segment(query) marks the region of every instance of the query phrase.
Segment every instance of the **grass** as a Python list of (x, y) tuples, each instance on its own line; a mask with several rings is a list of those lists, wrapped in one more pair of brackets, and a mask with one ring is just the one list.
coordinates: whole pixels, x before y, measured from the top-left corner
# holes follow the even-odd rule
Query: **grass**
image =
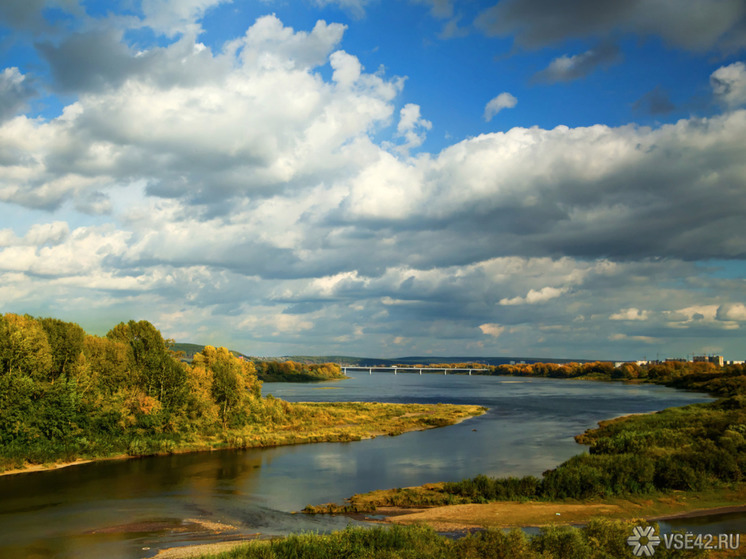
[[(470, 505), (469, 509), (460, 507), (461, 522), (464, 526), (499, 527), (585, 522), (597, 514), (599, 506), (608, 505), (608, 510), (604, 511), (604, 516), (620, 519), (640, 517), (651, 518), (670, 516), (692, 510), (736, 506), (746, 504), (746, 483), (740, 483), (697, 491), (678, 491), (623, 497), (589, 499), (583, 500), (567, 499), (559, 501), (536, 500), (480, 502), (465, 496), (448, 493), (445, 489), (446, 483), (432, 483), (421, 486), (380, 490), (354, 495), (343, 504), (330, 503), (306, 507), (303, 512), (309, 514), (331, 514), (368, 513), (382, 512), (379, 509), (417, 509), (418, 519), (429, 517), (433, 521), (437, 520), (438, 512), (420, 514), (420, 510), (455, 505)], [(545, 512), (548, 505), (566, 507), (568, 513), (555, 518), (554, 511), (548, 520)], [(406, 521), (407, 516), (397, 516), (396, 521)], [(458, 523), (459, 519), (452, 519), (453, 523)]]
[[(296, 534), (267, 542), (261, 541), (238, 545), (232, 550), (217, 554), (201, 555), (202, 559), (320, 559), (324, 558), (371, 559), (428, 559), (432, 558), (445, 559), (554, 559), (603, 559), (631, 557), (630, 548), (626, 541), (634, 526), (648, 524), (643, 521), (622, 521), (595, 519), (583, 528), (561, 527), (548, 527), (535, 536), (529, 536), (519, 530), (508, 531), (490, 530), (474, 533), (455, 539), (441, 536), (428, 526), (362, 528), (352, 527), (329, 534)], [(711, 557), (705, 552), (673, 551), (660, 544), (655, 551), (656, 559)]]
[(161, 434), (157, 436), (133, 435), (86, 441), (62, 454), (56, 449), (30, 457), (26, 450), (19, 458), (6, 456), (0, 459), (0, 472), (12, 473), (56, 467), (81, 460), (93, 460), (117, 457), (169, 454), (220, 449), (265, 447), (316, 442), (342, 442), (357, 441), (383, 435), (394, 436), (407, 432), (451, 425), (469, 417), (482, 414), (487, 409), (480, 406), (433, 404), (391, 404), (351, 402), (345, 403), (291, 403), (269, 397), (256, 406), (254, 421), (240, 428), (181, 434)]

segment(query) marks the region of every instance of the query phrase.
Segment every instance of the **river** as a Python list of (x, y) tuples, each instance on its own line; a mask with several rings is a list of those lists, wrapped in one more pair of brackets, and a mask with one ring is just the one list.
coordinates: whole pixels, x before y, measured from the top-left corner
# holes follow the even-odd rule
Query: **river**
[(291, 514), (310, 503), (339, 502), (354, 493), (440, 481), (458, 480), (481, 473), (497, 476), (539, 474), (583, 450), (572, 438), (603, 419), (710, 400), (709, 396), (657, 386), (554, 379), (425, 374), (352, 373), (349, 380), (318, 384), (265, 383), (262, 393), (292, 401), (362, 401), (479, 404), (490, 408), (486, 414), (449, 427), (351, 443), (329, 443), (100, 462), (45, 472), (0, 477), (0, 557), (71, 558), (129, 558), (153, 556), (160, 548), (213, 541), (211, 534), (198, 528), (194, 520), (222, 523), (236, 527), (229, 533), (274, 535), (306, 530), (325, 531), (340, 529), (352, 521), (347, 518)]

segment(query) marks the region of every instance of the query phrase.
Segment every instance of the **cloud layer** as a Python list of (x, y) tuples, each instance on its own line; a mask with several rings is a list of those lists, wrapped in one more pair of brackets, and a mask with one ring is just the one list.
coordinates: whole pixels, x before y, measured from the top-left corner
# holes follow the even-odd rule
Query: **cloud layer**
[[(159, 46), (136, 48), (124, 39), (132, 28), (98, 26), (37, 44), (56, 88), (74, 97), (54, 118), (33, 118), (22, 111), (37, 92), (32, 79), (13, 66), (0, 73), (0, 202), (4, 212), (34, 216), (34, 224), (0, 229), (0, 303), (6, 309), (112, 324), (117, 320), (146, 317), (176, 339), (225, 344), (253, 353), (330, 352), (392, 354), (421, 352), (522, 353), (537, 347), (554, 356), (609, 357), (657, 345), (696, 350), (732, 347), (746, 320), (743, 280), (734, 278), (730, 267), (746, 258), (746, 165), (745, 158), (744, 63), (726, 64), (711, 75), (712, 97), (723, 112), (656, 126), (519, 127), (471, 136), (431, 153), (419, 150), (436, 127), (423, 105), (403, 100), (405, 77), (366, 69), (358, 56), (341, 48), (346, 25), (319, 21), (309, 30), (295, 30), (273, 15), (257, 18), (242, 35), (213, 48), (200, 42), (201, 18), (220, 1), (145, 1), (134, 26), (146, 26), (163, 38)], [(618, 26), (643, 34), (669, 16), (673, 25), (663, 38), (690, 49), (733, 41), (734, 23), (709, 14), (682, 15), (662, 0), (653, 13), (642, 14), (636, 2), (616, 8), (613, 21), (590, 4), (574, 2), (567, 14), (588, 11), (575, 21), (547, 3), (504, 1), (482, 14), (480, 26), (489, 33), (514, 33), (517, 41), (531, 48), (580, 33), (600, 34)], [(575, 80), (617, 59), (616, 47), (557, 57), (535, 76), (548, 83)], [(487, 102), (483, 116), (486, 122), (518, 101), (507, 91)], [(455, 15), (452, 3), (427, 1), (435, 18)], [(31, 22), (35, 12), (4, 11), (5, 17)], [(337, 3), (363, 17), (366, 2)], [(697, 24), (697, 38), (684, 32)]]

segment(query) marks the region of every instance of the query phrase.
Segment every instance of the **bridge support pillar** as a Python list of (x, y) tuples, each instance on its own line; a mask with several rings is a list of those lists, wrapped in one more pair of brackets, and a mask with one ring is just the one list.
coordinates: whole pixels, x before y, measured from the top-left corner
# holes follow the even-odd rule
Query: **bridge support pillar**
[(419, 374), (422, 375), (422, 369), (419, 369)]
[(444, 370), (444, 375), (447, 375), (447, 370)]
[(471, 368), (469, 371), (469, 376), (471, 376), (472, 372)]
[(372, 374), (372, 368), (369, 368), (369, 374), (373, 375)]

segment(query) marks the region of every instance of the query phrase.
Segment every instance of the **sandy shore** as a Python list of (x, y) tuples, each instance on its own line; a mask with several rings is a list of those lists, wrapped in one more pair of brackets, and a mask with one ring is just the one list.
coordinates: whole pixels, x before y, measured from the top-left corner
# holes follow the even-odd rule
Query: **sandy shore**
[(199, 557), (203, 555), (222, 553), (228, 551), (245, 544), (251, 539), (244, 539), (240, 540), (234, 540), (189, 546), (176, 547), (160, 550), (154, 559), (179, 559)]
[[(536, 502), (496, 502), (492, 503), (457, 505), (421, 508), (378, 507), (375, 519), (362, 514), (349, 515), (359, 519), (378, 523), (399, 524), (427, 524), (441, 532), (459, 532), (476, 529), (493, 528), (504, 529), (518, 527), (537, 527), (555, 524), (582, 524), (594, 517), (625, 518), (629, 519), (642, 517), (652, 521), (680, 518), (692, 518), (711, 515), (746, 512), (746, 505), (738, 505), (690, 510), (656, 517), (630, 514), (628, 508), (612, 503), (572, 504)], [(227, 551), (251, 541), (251, 537), (243, 539), (233, 539), (207, 544), (170, 548), (159, 551), (155, 559), (175, 559), (190, 558)]]
[(122, 459), (131, 458), (126, 455), (116, 456), (117, 457), (104, 458), (93, 460), (94, 459), (77, 460), (69, 462), (63, 462), (51, 464), (30, 464), (23, 468), (12, 469), (0, 472), (0, 476), (14, 475), (19, 474), (54, 470), (90, 463), (96, 461)]

